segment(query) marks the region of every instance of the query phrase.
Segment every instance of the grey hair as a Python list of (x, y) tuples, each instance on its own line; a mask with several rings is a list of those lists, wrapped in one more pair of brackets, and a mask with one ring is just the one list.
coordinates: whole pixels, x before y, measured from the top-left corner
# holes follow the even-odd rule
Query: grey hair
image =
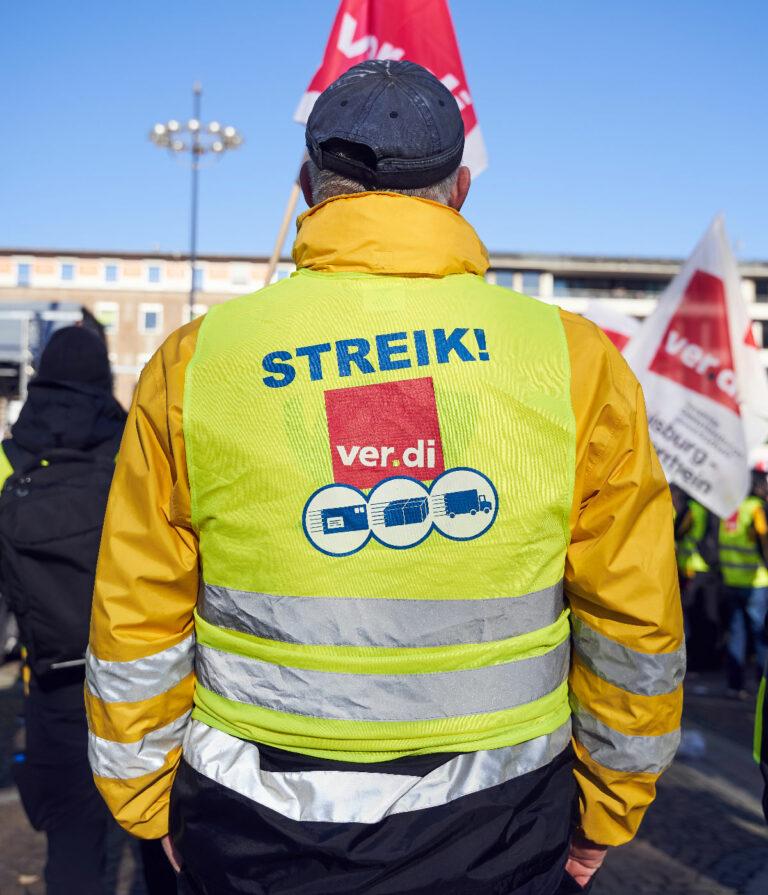
[[(308, 168), (313, 200), (316, 205), (334, 196), (364, 192), (371, 189), (360, 182), (332, 171), (319, 169), (311, 157), (308, 161)], [(382, 188), (383, 191), (399, 193), (404, 195), (427, 199), (447, 205), (457, 180), (459, 167), (444, 179), (425, 187), (406, 189)]]

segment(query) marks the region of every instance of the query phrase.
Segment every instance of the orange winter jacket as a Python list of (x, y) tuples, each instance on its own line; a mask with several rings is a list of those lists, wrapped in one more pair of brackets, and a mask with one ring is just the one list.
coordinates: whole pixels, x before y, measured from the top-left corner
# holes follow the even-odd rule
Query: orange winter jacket
[[(652, 446), (640, 386), (620, 355), (596, 325), (570, 313), (560, 312), (571, 364), (571, 398), (576, 428), (575, 481), (564, 580), (574, 638), (569, 685), (573, 712), (586, 712), (606, 737), (582, 736), (574, 726), (575, 773), (580, 790), (581, 829), (588, 838), (613, 846), (631, 840), (654, 794), (660, 767), (644, 757), (658, 752), (658, 744), (674, 743), (681, 715), (682, 631), (669, 491)], [(119, 457), (104, 531), (95, 591), (90, 644), (91, 658), (111, 674), (120, 674), (120, 663), (131, 663), (190, 642), (200, 583), (198, 535), (192, 523), (183, 420), (186, 370), (196, 350), (200, 319), (173, 333), (146, 366), (137, 388)], [(386, 276), (438, 278), (457, 273), (483, 276), (488, 257), (471, 227), (452, 210), (421, 200), (365, 194), (335, 199), (314, 208), (302, 217), (295, 252), (298, 269), (321, 272), (358, 271)], [(155, 771), (139, 775), (115, 771), (95, 780), (116, 818), (135, 835), (151, 839), (167, 834), (169, 792), (180, 757), (183, 728), (194, 701), (195, 676), (187, 667), (164, 693), (143, 694), (139, 685), (130, 700), (116, 701), (86, 685), (86, 698), (92, 741), (130, 749), (162, 728), (178, 734), (173, 747), (158, 754)], [(672, 683), (661, 691), (653, 686), (654, 676), (667, 675)], [(376, 241), (357, 238), (363, 225), (377, 234)], [(270, 290), (251, 297), (258, 303)]]

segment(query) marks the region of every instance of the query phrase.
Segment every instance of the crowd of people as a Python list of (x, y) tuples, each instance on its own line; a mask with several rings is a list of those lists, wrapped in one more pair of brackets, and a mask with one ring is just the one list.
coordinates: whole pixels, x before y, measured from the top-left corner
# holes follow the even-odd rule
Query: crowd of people
[[(768, 639), (768, 524), (766, 517), (768, 477), (763, 460), (754, 462), (749, 495), (731, 517), (721, 520), (674, 484), (671, 488), (675, 517), (674, 529), (680, 588), (685, 621), (689, 676), (721, 669), (727, 697), (751, 700), (765, 664)], [(25, 685), (26, 750), (16, 769), (16, 781), (31, 823), (48, 834), (46, 882), (49, 893), (102, 893), (107, 876), (115, 870), (111, 857), (131, 840), (112, 819), (94, 785), (87, 757), (87, 725), (82, 694), (84, 671), (82, 663), (52, 673), (35, 669), (26, 651)], [(71, 327), (55, 333), (43, 353), (25, 405), (11, 435), (0, 447), (3, 480), (35, 464), (36, 458), (65, 450), (115, 458), (127, 416), (112, 397), (110, 372), (104, 342), (87, 329)], [(148, 895), (176, 892), (175, 878), (160, 849), (145, 839), (141, 848), (134, 849), (136, 859), (145, 867), (144, 880)], [(91, 484), (97, 513), (103, 512), (107, 498), (99, 498)], [(54, 513), (55, 496), (47, 495), (48, 513)], [(49, 543), (56, 533), (48, 531)]]
[(688, 680), (694, 679), (704, 672), (722, 672), (725, 697), (752, 703), (757, 692), (753, 754), (764, 778), (763, 809), (768, 822), (768, 660), (768, 448), (762, 448), (753, 457), (749, 494), (730, 517), (721, 519), (675, 485), (671, 486), (675, 517), (675, 537), (680, 587), (685, 623)]
[(766, 520), (766, 502), (768, 498), (768, 477), (765, 460), (756, 460), (751, 475), (750, 493), (730, 517), (722, 520), (675, 485), (671, 487), (675, 512), (675, 536), (681, 596), (685, 619), (688, 675), (723, 669), (726, 696), (737, 699), (751, 699), (765, 667), (768, 638), (768, 524)]
[[(18, 618), (24, 653), (26, 748), (16, 779), (29, 820), (48, 835), (48, 895), (103, 895), (115, 820), (138, 841), (147, 892), (402, 895), (425, 893), (549, 895), (588, 891), (609, 847), (631, 841), (679, 744), (685, 652), (675, 565), (675, 540), (692, 669), (702, 672), (724, 660), (729, 694), (742, 698), (764, 655), (768, 567), (765, 472), (754, 471), (752, 493), (732, 518), (718, 520), (680, 491), (671, 496), (651, 443), (639, 385), (613, 345), (587, 320), (486, 283), (487, 252), (460, 210), (470, 187), (461, 117), (454, 97), (433, 75), (413, 63), (375, 61), (355, 66), (320, 96), (306, 127), (308, 155), (300, 180), (310, 210), (299, 219), (295, 276), (257, 295), (225, 303), (173, 334), (145, 367), (128, 417), (114, 400), (105, 342), (81, 326), (56, 332), (43, 352), (25, 407), (0, 455), (0, 589)], [(472, 326), (481, 351), (474, 355), (463, 340)], [(406, 333), (413, 333), (414, 355), (406, 358)]]

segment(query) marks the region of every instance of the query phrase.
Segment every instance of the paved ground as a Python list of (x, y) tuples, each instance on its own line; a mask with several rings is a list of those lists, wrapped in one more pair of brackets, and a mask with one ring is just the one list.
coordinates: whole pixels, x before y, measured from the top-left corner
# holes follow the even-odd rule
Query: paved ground
[[(44, 895), (45, 891), (42, 875), (45, 856), (45, 836), (30, 829), (11, 779), (12, 754), (21, 743), (19, 716), (22, 695), (18, 678), (18, 667), (14, 664), (0, 665), (0, 895)], [(136, 867), (128, 838), (116, 827), (111, 850), (112, 866), (110, 875), (114, 882), (111, 895), (145, 895), (144, 883), (136, 877)]]
[[(612, 852), (593, 890), (594, 895), (766, 895), (768, 891), (768, 829), (763, 822), (760, 805), (761, 777), (750, 756), (752, 703), (735, 703), (718, 697), (717, 678), (708, 677), (705, 681), (692, 681), (687, 684), (685, 721), (688, 738), (700, 734), (705, 743), (706, 753), (696, 758), (680, 757), (661, 782), (657, 801), (648, 813), (636, 842)], [(0, 895), (43, 895), (45, 889), (40, 880), (44, 855), (44, 838), (30, 830), (9, 780), (10, 759), (20, 701), (14, 666), (0, 667)], [(133, 865), (129, 852), (122, 855), (115, 895), (136, 895), (131, 885)]]
[(680, 757), (661, 780), (656, 801), (648, 813), (636, 841), (609, 854), (605, 868), (592, 889), (596, 895), (738, 895), (768, 895), (768, 829), (764, 822), (760, 802), (763, 781), (751, 757), (752, 727), (754, 720), (753, 702), (739, 703), (719, 697), (719, 678), (709, 676), (705, 682), (691, 681), (686, 686), (685, 725), (687, 740), (703, 738), (707, 751), (699, 758)]

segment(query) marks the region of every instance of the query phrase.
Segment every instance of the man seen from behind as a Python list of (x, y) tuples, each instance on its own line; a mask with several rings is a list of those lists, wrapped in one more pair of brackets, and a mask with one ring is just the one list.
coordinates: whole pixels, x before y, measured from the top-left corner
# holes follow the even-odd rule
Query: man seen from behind
[(220, 305), (169, 338), (142, 374), (118, 463), (97, 575), (87, 683), (92, 765), (97, 783), (118, 820), (138, 836), (165, 840), (188, 892), (401, 895), (430, 892), (547, 895), (586, 888), (606, 848), (631, 840), (677, 747), (684, 659), (669, 492), (649, 440), (641, 389), (616, 350), (592, 323), (486, 282), (488, 253), (460, 212), (470, 184), (460, 112), (450, 92), (426, 70), (408, 61), (357, 64), (320, 96), (309, 120), (302, 184), (310, 209), (298, 219), (294, 276), (253, 295)]

